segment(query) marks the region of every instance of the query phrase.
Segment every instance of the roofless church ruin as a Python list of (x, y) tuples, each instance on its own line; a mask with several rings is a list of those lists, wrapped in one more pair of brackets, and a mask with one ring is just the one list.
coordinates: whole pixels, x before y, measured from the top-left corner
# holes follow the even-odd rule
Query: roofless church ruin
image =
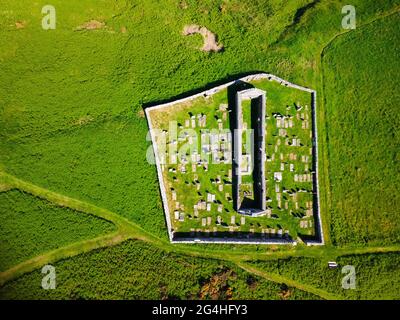
[[(266, 209), (265, 159), (265, 136), (266, 132), (265, 127), (265, 119), (266, 97), (265, 91), (253, 88), (237, 92), (234, 106), (233, 107), (234, 116), (233, 145), (233, 189), (234, 209), (240, 213), (246, 214), (253, 216), (262, 214)], [(249, 185), (250, 192), (245, 191), (242, 184), (244, 175), (251, 175), (252, 180)], [(250, 109), (245, 112), (249, 115), (248, 119), (250, 123), (244, 122), (242, 101), (249, 100), (249, 104), (244, 107)], [(247, 150), (243, 150), (243, 134), (250, 135), (250, 139), (247, 138), (251, 145), (245, 144)], [(244, 124), (250, 125), (250, 129), (246, 126), (244, 129)], [(247, 198), (248, 195), (253, 195), (251, 199)]]
[(302, 242), (312, 246), (324, 244), (319, 205), (317, 125), (316, 118), (316, 94), (314, 90), (296, 85), (270, 74), (262, 73), (247, 76), (175, 101), (149, 107), (145, 111), (148, 122), (169, 238), (172, 243), (227, 243), (250, 244), (295, 244)]

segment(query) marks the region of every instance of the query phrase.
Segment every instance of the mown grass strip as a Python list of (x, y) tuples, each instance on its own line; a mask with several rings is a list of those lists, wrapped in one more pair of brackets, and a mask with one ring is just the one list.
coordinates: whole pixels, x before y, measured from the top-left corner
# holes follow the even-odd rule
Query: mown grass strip
[(271, 281), (278, 283), (283, 283), (291, 287), (299, 288), (300, 290), (309, 292), (322, 298), (328, 300), (339, 300), (343, 299), (342, 297), (335, 295), (323, 290), (314, 287), (309, 285), (304, 284), (282, 276), (275, 274), (264, 272), (249, 265), (242, 262), (237, 264), (239, 267), (248, 272), (264, 278)]
[(125, 218), (117, 214), (106, 209), (101, 208), (83, 201), (78, 200), (43, 188), (25, 181), (21, 180), (1, 171), (0, 177), (2, 184), (6, 184), (37, 197), (47, 200), (61, 207), (66, 207), (91, 215), (102, 218), (115, 224), (120, 231), (129, 234), (133, 237), (147, 241), (151, 241), (150, 237), (157, 239), (157, 238), (148, 234), (141, 228)]
[(130, 236), (119, 231), (118, 232), (99, 237), (92, 239), (79, 242), (48, 252), (25, 261), (5, 271), (0, 273), (0, 286), (3, 286), (7, 282), (16, 278), (24, 274), (32, 271), (44, 265), (91, 251), (95, 249), (118, 244), (130, 238)]
[(112, 212), (81, 201), (67, 197), (23, 181), (1, 171), (0, 176), (1, 181), (13, 187), (29, 193), (57, 204), (100, 217), (112, 222), (118, 227), (118, 231), (112, 234), (89, 240), (81, 241), (65, 247), (43, 254), (19, 264), (5, 271), (0, 274), (0, 286), (6, 282), (16, 278), (25, 273), (33, 271), (46, 263), (53, 262), (95, 249), (107, 246), (111, 246), (128, 239), (138, 239), (152, 244), (168, 252), (173, 252), (190, 256), (214, 259), (223, 260), (239, 264), (252, 259), (261, 260), (271, 260), (292, 257), (313, 257), (327, 260), (344, 255), (383, 252), (395, 252), (400, 251), (400, 245), (395, 245), (388, 247), (344, 247), (340, 248), (328, 247), (305, 247), (303, 246), (284, 251), (276, 251), (270, 250), (262, 252), (246, 252), (245, 249), (236, 251), (228, 250), (216, 250), (204, 249), (196, 244), (188, 245), (171, 244), (148, 233), (132, 222)]

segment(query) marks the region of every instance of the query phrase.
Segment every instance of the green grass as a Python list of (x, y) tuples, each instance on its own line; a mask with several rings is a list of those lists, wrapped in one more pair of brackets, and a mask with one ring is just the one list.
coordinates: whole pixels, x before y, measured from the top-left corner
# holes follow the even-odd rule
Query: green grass
[[(400, 285), (399, 267), (400, 255), (396, 253), (388, 253), (386, 254), (352, 255), (339, 257), (336, 261), (339, 265), (337, 269), (328, 269), (328, 260), (320, 260), (312, 258), (305, 258), (301, 257), (265, 262), (256, 262), (250, 263), (268, 273), (277, 274), (290, 278), (337, 295), (347, 299), (398, 299), (398, 289)], [(342, 278), (346, 275), (341, 272), (342, 266), (351, 265), (355, 267), (356, 277), (356, 289), (342, 289)]]
[[(399, 160), (394, 148), (398, 139), (397, 131), (389, 128), (399, 125), (395, 110), (399, 95), (392, 85), (398, 82), (398, 69), (395, 63), (398, 26), (382, 19), (364, 33), (365, 23), (399, 9), (400, 1), (353, 0), (352, 4), (357, 8), (357, 30), (339, 38), (325, 51), (330, 67), (324, 63), (324, 72), (334, 86), (326, 82), (326, 104), (322, 98), (321, 71), (319, 61), (321, 50), (339, 33), (345, 32), (340, 25), (342, 7), (347, 1), (320, 1), (295, 20), (297, 10), (313, 1), (233, 1), (211, 0), (198, 3), (187, 0), (187, 9), (180, 8), (179, 1), (167, 0), (153, 2), (91, 0), (51, 1), (57, 11), (57, 30), (44, 32), (41, 28), (41, 8), (47, 1), (7, 1), (0, 13), (0, 169), (39, 186), (107, 209), (138, 223), (147, 231), (166, 240), (166, 230), (155, 169), (145, 162), (147, 124), (141, 113), (143, 104), (170, 98), (182, 93), (233, 77), (240, 73), (258, 70), (270, 72), (296, 83), (318, 89), (318, 122), (320, 145), (320, 182), (322, 215), (331, 231), (334, 244), (371, 246), (399, 243), (396, 190), (392, 191), (398, 180), (395, 164)], [(204, 25), (217, 34), (225, 49), (223, 53), (211, 54), (198, 51), (203, 42), (200, 36), (181, 37), (183, 26), (189, 23)], [(338, 95), (337, 90), (346, 91), (355, 79), (361, 84), (373, 109), (364, 111), (364, 115), (345, 117), (338, 112), (344, 101), (353, 110), (355, 100), (347, 95)], [(257, 253), (277, 249), (263, 246), (227, 246), (205, 245), (201, 248), (231, 252), (232, 249)], [(106, 22), (107, 29), (92, 31), (73, 31), (76, 27), (92, 19)], [(386, 70), (378, 86), (372, 86), (368, 79), (374, 70)], [(332, 247), (310, 249), (322, 256), (328, 256)], [(360, 63), (344, 65), (344, 61), (361, 58)], [(14, 24), (22, 20), (26, 28), (17, 30)], [(389, 93), (386, 97), (379, 97), (378, 88)], [(194, 247), (182, 245), (174, 247), (188, 251)], [(366, 126), (361, 127), (354, 120), (366, 120)], [(20, 277), (20, 284), (12, 283), (20, 290), (25, 284)], [(356, 78), (352, 79), (351, 68), (357, 68)], [(356, 148), (360, 141), (368, 141), (363, 148)], [(354, 97), (362, 96), (359, 88), (355, 88)], [(392, 125), (383, 128), (381, 118)], [(40, 272), (25, 277), (35, 277), (40, 280)], [(52, 212), (51, 208), (42, 208), (44, 214)], [(385, 284), (390, 274), (379, 281)], [(371, 54), (364, 55), (366, 45)], [(349, 153), (355, 159), (343, 158)], [(8, 186), (1, 185), (0, 190), (7, 190)], [(371, 128), (384, 135), (375, 135)], [(385, 63), (377, 61), (382, 56)], [(126, 26), (126, 34), (120, 31)]]
[[(166, 238), (165, 225), (154, 167), (147, 165), (145, 159), (147, 123), (138, 113), (144, 102), (151, 102), (178, 94), (223, 78), (230, 74), (248, 71), (247, 64), (251, 57), (246, 58), (247, 62), (236, 57), (238, 50), (244, 52), (243, 43), (257, 46), (247, 34), (263, 25), (273, 9), (278, 10), (276, 3), (268, 12), (257, 8), (263, 4), (243, 5), (238, 1), (229, 5), (227, 13), (215, 19), (221, 1), (215, 1), (196, 7), (191, 3), (188, 10), (182, 10), (176, 2), (166, 1), (157, 4), (145, 3), (138, 7), (129, 1), (122, 1), (111, 4), (106, 1), (69, 2), (54, 1), (58, 16), (57, 30), (51, 31), (41, 30), (40, 6), (48, 3), (24, 1), (20, 3), (8, 2), (5, 7), (3, 25), (6, 31), (1, 33), (1, 67), (0, 92), (3, 97), (0, 107), (1, 149), (0, 161), (10, 173), (39, 185), (110, 209), (141, 224), (147, 230)], [(186, 23), (203, 23), (219, 35), (221, 41), (226, 47), (224, 54), (207, 54), (196, 49), (202, 41), (197, 37), (182, 37), (180, 33)], [(73, 31), (76, 27), (91, 19), (105, 21), (109, 29), (92, 31)], [(250, 24), (241, 16), (245, 11), (247, 16), (259, 11), (260, 16), (255, 24)], [(281, 25), (295, 11), (295, 5), (283, 9)], [(26, 21), (25, 29), (15, 30), (15, 21)], [(128, 31), (125, 35), (119, 31), (124, 25)], [(126, 126), (124, 130), (117, 131), (118, 126)], [(240, 18), (240, 25), (232, 18)], [(235, 38), (227, 30), (234, 30)], [(277, 18), (271, 16), (272, 21), (277, 22)]]
[[(229, 298), (236, 299), (257, 299), (276, 300), (281, 299), (280, 294), (285, 287), (252, 275), (232, 265), (217, 260), (187, 257), (162, 251), (145, 243), (134, 241), (127, 241), (115, 247), (97, 250), (68, 259), (53, 264), (56, 269), (56, 290), (42, 290), (41, 285), (42, 274), (40, 270), (24, 275), (0, 288), (0, 299), (197, 299), (201, 297), (208, 299), (214, 298), (223, 299)], [(294, 288), (289, 288), (289, 299), (318, 299), (318, 297)], [(215, 285), (210, 285), (212, 279), (216, 280)]]
[(400, 70), (397, 58), (400, 52), (399, 44), (400, 36), (399, 29), (400, 15), (397, 14), (340, 37), (331, 44), (324, 53), (323, 62), (327, 121), (328, 146), (330, 166), (330, 181), (332, 193), (331, 214), (332, 218), (331, 231), (334, 244), (341, 245), (352, 243), (361, 244), (377, 243), (382, 244), (400, 243), (400, 222), (399, 218), (400, 196), (398, 190), (400, 183), (398, 164), (400, 158), (398, 154), (400, 117), (396, 111), (400, 96), (398, 88)]
[[(154, 168), (146, 162), (147, 145), (146, 140), (146, 124), (137, 119), (121, 117), (104, 122), (87, 124), (76, 128), (73, 132), (56, 134), (43, 139), (26, 138), (18, 144), (10, 143), (5, 146), (3, 156), (10, 155), (8, 163), (12, 171), (17, 171), (21, 177), (25, 177), (29, 181), (39, 182), (40, 186), (95, 204), (113, 211), (138, 223), (148, 230), (152, 230), (157, 235), (166, 237), (164, 221)], [(17, 153), (21, 156), (13, 158)]]
[[(3, 11), (0, 58), (2, 73), (0, 79), (0, 92), (3, 98), (0, 106), (1, 118), (0, 164), (10, 173), (44, 187), (105, 207), (142, 224), (145, 229), (162, 237), (166, 237), (164, 220), (155, 172), (144, 160), (144, 151), (149, 146), (145, 139), (147, 126), (145, 119), (138, 114), (142, 104), (168, 98), (242, 72), (257, 70), (269, 71), (297, 83), (313, 87), (315, 73), (316, 53), (340, 28), (339, 17), (333, 13), (340, 12), (341, 3), (320, 3), (306, 12), (298, 22), (292, 23), (297, 10), (311, 1), (293, 1), (283, 6), (279, 1), (243, 3), (239, 1), (225, 3), (216, 0), (197, 5), (190, 2), (187, 9), (181, 9), (176, 1), (163, 1), (156, 4), (146, 3), (136, 7), (131, 1), (106, 2), (108, 1), (53, 1), (58, 13), (57, 30), (42, 31), (40, 8), (45, 2), (7, 2)], [(195, 49), (202, 44), (200, 37), (182, 37), (180, 33), (185, 23), (203, 24), (218, 35), (225, 48), (222, 54), (210, 54)], [(395, 5), (387, 2), (378, 5), (373, 1), (355, 1), (362, 22)], [(107, 29), (92, 31), (73, 31), (76, 27), (92, 19), (106, 22)], [(116, 122), (129, 123), (126, 131), (115, 139), (113, 126)], [(25, 29), (16, 30), (15, 21), (26, 21)], [(122, 27), (127, 27), (127, 33), (120, 32)]]
[(59, 207), (49, 202), (16, 190), (9, 191), (0, 193), (0, 215), (2, 222), (0, 226), (0, 270), (3, 271), (17, 264), (40, 254), (66, 245), (109, 233), (116, 229), (112, 223), (81, 212), (79, 212), (66, 208)]

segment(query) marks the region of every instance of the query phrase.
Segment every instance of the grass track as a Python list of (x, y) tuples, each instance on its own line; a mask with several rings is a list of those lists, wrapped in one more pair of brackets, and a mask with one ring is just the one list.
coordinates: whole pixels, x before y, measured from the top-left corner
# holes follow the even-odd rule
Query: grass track
[(5, 271), (0, 274), (0, 286), (24, 274), (32, 271), (46, 264), (104, 247), (115, 245), (129, 239), (135, 239), (144, 241), (156, 246), (163, 250), (191, 256), (222, 260), (237, 264), (241, 268), (275, 282), (284, 282), (294, 287), (317, 295), (325, 299), (336, 299), (336, 297), (311, 286), (301, 284), (295, 281), (276, 275), (270, 275), (246, 264), (245, 261), (255, 259), (266, 260), (297, 256), (306, 256), (325, 259), (342, 255), (400, 251), (400, 245), (384, 247), (368, 247), (364, 248), (346, 247), (340, 248), (328, 247), (323, 251), (316, 247), (299, 247), (290, 251), (253, 253), (242, 251), (230, 252), (209, 250), (193, 245), (188, 247), (172, 244), (160, 239), (144, 230), (132, 222), (112, 212), (85, 202), (62, 195), (21, 180), (3, 172), (0, 173), (1, 183), (31, 194), (59, 205), (100, 217), (114, 223), (118, 228), (118, 232), (96, 238), (75, 243), (43, 254), (23, 262)]
[[(254, 259), (274, 259), (292, 256), (311, 256), (323, 259), (345, 255), (384, 252), (400, 252), (400, 245), (363, 247), (346, 246), (339, 248), (332, 248), (328, 239), (324, 254), (317, 248), (296, 248), (287, 252), (277, 252), (249, 253), (245, 251), (230, 252), (210, 250), (194, 246), (187, 246), (173, 245), (147, 232), (137, 225), (111, 211), (48, 190), (21, 180), (9, 175), (0, 173), (0, 190), (4, 191), (13, 188), (19, 189), (62, 206), (67, 207), (100, 217), (112, 222), (118, 227), (118, 231), (112, 234), (80, 242), (43, 254), (19, 264), (0, 274), (0, 287), (6, 282), (35, 269), (47, 263), (56, 261), (102, 247), (114, 245), (130, 238), (140, 239), (153, 244), (165, 250), (188, 255), (228, 260), (235, 263), (243, 269), (276, 282), (285, 282), (300, 289), (314, 293), (326, 299), (333, 299), (340, 298), (327, 292), (280, 276), (268, 274), (248, 265), (244, 261)], [(326, 121), (324, 112), (325, 102), (322, 73), (323, 67), (321, 60), (324, 50), (336, 39), (349, 31), (345, 31), (337, 34), (322, 48), (319, 54), (316, 73), (316, 77), (320, 91), (318, 105), (319, 139), (325, 140), (319, 145), (324, 145), (326, 141), (326, 129), (322, 124)], [(329, 168), (328, 151), (323, 147), (319, 150), (322, 157), (318, 158), (323, 161), (320, 172), (325, 190), (323, 202), (323, 217), (324, 228), (328, 228), (330, 221), (330, 215), (329, 211), (331, 199), (328, 176)], [(357, 27), (359, 28), (375, 21), (399, 12), (398, 7), (391, 11), (371, 20)], [(329, 236), (328, 231), (324, 235)]]
[(342, 297), (332, 294), (324, 290), (319, 289), (309, 285), (303, 284), (280, 275), (265, 272), (251, 266), (245, 263), (240, 262), (236, 264), (244, 270), (248, 272), (259, 276), (271, 281), (279, 283), (284, 283), (292, 287), (298, 288), (298, 289), (312, 293), (324, 299), (329, 300), (338, 300), (342, 299)]
[[(330, 237), (332, 221), (333, 208), (335, 208), (332, 197), (332, 184), (330, 172), (331, 172), (330, 167), (331, 164), (329, 160), (331, 156), (328, 149), (329, 141), (328, 130), (327, 125), (329, 122), (327, 118), (327, 110), (328, 104), (326, 96), (326, 72), (323, 60), (327, 52), (333, 45), (336, 41), (352, 32), (354, 30), (346, 30), (333, 36), (321, 50), (319, 56), (317, 67), (319, 77), (318, 82), (319, 91), (318, 102), (319, 106), (323, 106), (318, 110), (319, 114), (319, 137), (322, 148), (320, 159), (322, 163), (323, 172), (320, 171), (320, 177), (321, 185), (323, 181), (324, 192), (322, 192), (324, 203), (323, 217), (324, 221), (323, 225), (325, 233), (328, 237), (328, 243), (332, 244)], [(365, 22), (361, 25), (357, 25), (356, 31), (359, 33), (361, 28), (365, 28), (380, 20), (391, 18), (400, 12), (400, 7), (396, 5), (393, 9)], [(335, 214), (339, 214), (336, 211)]]
[[(345, 30), (334, 35), (321, 49), (318, 55), (315, 74), (318, 85), (317, 106), (318, 129), (319, 151), (319, 174), (320, 188), (322, 187), (324, 192), (320, 192), (320, 196), (322, 216), (322, 223), (326, 244), (330, 246), (331, 242), (330, 232), (331, 214), (328, 208), (332, 208), (332, 194), (329, 177), (329, 151), (327, 147), (328, 143), (328, 134), (326, 126), (327, 121), (326, 116), (326, 103), (324, 77), (324, 68), (322, 60), (325, 52), (334, 41), (340, 37), (352, 31), (353, 30)], [(362, 28), (379, 20), (384, 19), (400, 12), (400, 7), (397, 7), (360, 25), (356, 28)]]

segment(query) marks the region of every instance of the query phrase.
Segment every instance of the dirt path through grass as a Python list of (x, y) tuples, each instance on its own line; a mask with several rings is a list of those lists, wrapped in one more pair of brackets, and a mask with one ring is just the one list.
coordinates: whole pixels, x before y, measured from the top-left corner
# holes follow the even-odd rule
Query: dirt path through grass
[(0, 176), (0, 181), (12, 187), (62, 206), (103, 218), (115, 224), (119, 230), (111, 234), (92, 239), (79, 242), (45, 253), (21, 263), (5, 271), (0, 274), (0, 286), (9, 281), (41, 267), (41, 266), (93, 250), (118, 244), (128, 239), (137, 239), (154, 245), (166, 251), (191, 256), (221, 260), (234, 263), (246, 271), (263, 277), (271, 281), (286, 284), (317, 295), (325, 299), (336, 299), (337, 297), (329, 293), (311, 286), (300, 283), (284, 277), (263, 272), (244, 262), (252, 260), (268, 260), (298, 256), (305, 256), (323, 259), (345, 255), (384, 252), (395, 252), (400, 251), (400, 246), (359, 248), (349, 247), (338, 248), (328, 247), (323, 250), (319, 247), (307, 247), (291, 248), (286, 251), (269, 251), (261, 252), (214, 250), (206, 249), (199, 247), (195, 244), (191, 246), (184, 246), (172, 244), (149, 233), (134, 223), (110, 211), (79, 200), (62, 195), (24, 181), (2, 172)]
[(324, 290), (319, 289), (309, 285), (300, 283), (294, 280), (275, 274), (262, 271), (250, 265), (245, 263), (239, 262), (237, 266), (250, 273), (254, 274), (267, 280), (282, 284), (286, 284), (287, 286), (292, 287), (311, 293), (320, 297), (327, 300), (339, 300), (343, 299), (343, 297), (335, 295)]
[[(136, 224), (118, 214), (83, 201), (71, 198), (32, 184), (0, 171), (0, 185), (8, 187), (0, 190), (5, 191), (14, 188), (51, 202), (62, 207), (66, 207), (107, 220), (116, 225), (117, 231), (107, 235), (88, 240), (82, 241), (47, 252), (19, 264), (5, 271), (0, 273), (0, 286), (9, 281), (49, 263), (53, 263), (60, 260), (101, 248), (116, 245), (128, 239), (137, 239), (151, 244), (169, 252), (198, 257), (222, 260), (234, 263), (247, 272), (257, 275), (273, 282), (282, 283), (319, 296), (324, 299), (338, 299), (342, 298), (323, 290), (274, 274), (267, 273), (251, 266), (246, 261), (279, 259), (291, 257), (313, 257), (319, 259), (333, 259), (339, 256), (357, 254), (400, 252), (400, 245), (360, 247), (348, 246), (339, 248), (328, 245), (323, 248), (319, 247), (308, 247), (300, 246), (285, 250), (254, 252), (243, 250), (215, 250), (203, 248), (196, 245), (184, 245), (172, 244), (166, 240), (159, 238), (148, 232)], [(321, 49), (319, 57), (320, 84), (321, 92), (320, 97), (321, 101), (320, 106), (325, 104), (324, 97), (323, 68), (322, 59), (325, 51), (332, 42), (349, 31), (347, 30), (336, 35)], [(324, 180), (327, 197), (325, 206), (329, 209), (330, 201), (330, 191), (327, 171), (329, 167), (326, 150), (322, 150), (324, 165)], [(376, 21), (400, 12), (400, 7), (375, 18), (357, 27), (360, 28)], [(325, 225), (329, 224), (329, 216), (324, 218)]]
[[(320, 184), (325, 191), (319, 195), (324, 209), (321, 211), (325, 238), (327, 244), (331, 244), (330, 232), (331, 218), (331, 213), (329, 209), (332, 208), (332, 199), (331, 184), (329, 172), (330, 163), (329, 162), (330, 156), (328, 146), (328, 133), (326, 115), (326, 108), (324, 65), (323, 60), (326, 50), (339, 38), (355, 30), (344, 30), (344, 31), (336, 34), (322, 47), (318, 55), (317, 62), (316, 79), (318, 91), (318, 135), (320, 150), (319, 164), (321, 169), (320, 172)], [(385, 12), (362, 24), (357, 25), (357, 29), (363, 28), (377, 21), (388, 18), (400, 12), (400, 5), (387, 12)]]

